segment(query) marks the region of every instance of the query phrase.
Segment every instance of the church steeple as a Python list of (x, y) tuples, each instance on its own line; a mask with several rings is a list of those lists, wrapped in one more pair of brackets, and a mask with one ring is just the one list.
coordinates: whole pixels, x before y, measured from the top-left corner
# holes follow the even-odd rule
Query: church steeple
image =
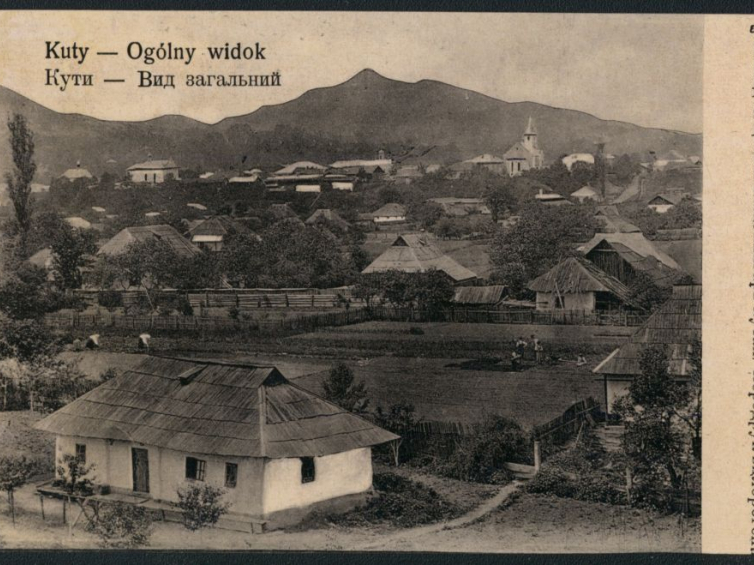
[(526, 148), (530, 151), (534, 151), (538, 149), (537, 136), (537, 132), (535, 124), (533, 119), (530, 115), (528, 122), (527, 127), (524, 133), (523, 138), (523, 143)]

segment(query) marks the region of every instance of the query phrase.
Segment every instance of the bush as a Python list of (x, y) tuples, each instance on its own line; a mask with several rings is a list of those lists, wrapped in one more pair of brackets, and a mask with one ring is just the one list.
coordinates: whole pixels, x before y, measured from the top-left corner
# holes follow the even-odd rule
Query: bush
[(424, 330), (419, 327), (413, 326), (409, 328), (409, 333), (412, 335), (424, 335)]
[(176, 308), (180, 313), (181, 315), (188, 316), (194, 316), (194, 310), (186, 295), (182, 295), (176, 299)]
[(98, 292), (98, 304), (103, 307), (109, 310), (113, 310), (123, 306), (123, 302), (122, 295), (120, 292), (113, 290), (106, 290)]
[(228, 309), (228, 315), (231, 319), (235, 320), (239, 320), (240, 311), (238, 307), (234, 306), (233, 306), (229, 308)]
[(347, 514), (329, 517), (332, 522), (354, 525), (366, 523), (388, 523), (400, 527), (411, 527), (449, 519), (459, 514), (459, 508), (442, 497), (434, 490), (420, 483), (392, 473), (379, 473), (374, 475), (374, 486), (376, 493), (364, 507)]
[(102, 547), (110, 549), (130, 549), (149, 545), (149, 538), (152, 532), (153, 526), (151, 514), (143, 507), (122, 503), (114, 503), (101, 506), (99, 510), (87, 526), (87, 531), (96, 534), (100, 539)]
[(230, 505), (226, 503), (222, 503), (220, 499), (225, 493), (224, 489), (205, 484), (198, 484), (190, 483), (177, 490), (179, 501), (178, 505), (182, 512), (183, 523), (186, 528), (192, 531), (207, 527), (211, 527), (218, 523), (221, 516), (227, 513)]

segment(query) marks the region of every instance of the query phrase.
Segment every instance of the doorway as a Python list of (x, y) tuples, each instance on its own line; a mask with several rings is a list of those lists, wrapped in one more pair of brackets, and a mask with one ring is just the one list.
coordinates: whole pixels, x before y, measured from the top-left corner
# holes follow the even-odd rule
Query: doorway
[(136, 492), (149, 493), (149, 469), (148, 450), (140, 448), (132, 448), (133, 490)]

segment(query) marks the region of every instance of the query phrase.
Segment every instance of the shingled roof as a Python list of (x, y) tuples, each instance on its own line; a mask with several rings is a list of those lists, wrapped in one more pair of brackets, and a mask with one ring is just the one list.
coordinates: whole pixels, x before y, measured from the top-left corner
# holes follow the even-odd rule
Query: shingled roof
[(671, 257), (660, 250), (640, 232), (619, 232), (615, 233), (597, 233), (590, 241), (579, 248), (582, 253), (586, 255), (599, 244), (603, 241), (611, 243), (619, 243), (630, 249), (642, 257), (652, 256), (668, 267), (675, 269), (682, 270), (679, 264)]
[(640, 362), (643, 350), (649, 346), (666, 346), (669, 359), (669, 374), (678, 377), (688, 376), (692, 368), (689, 362), (692, 342), (701, 338), (702, 320), (702, 285), (681, 285), (673, 287), (672, 297), (656, 311), (633, 335), (629, 341), (614, 351), (592, 371), (595, 373), (620, 376), (633, 376), (641, 373)]
[(456, 282), (467, 281), (478, 277), (474, 272), (464, 267), (448, 256), (444, 254), (428, 240), (426, 236), (415, 234), (405, 234), (398, 237), (389, 248), (364, 269), (364, 274), (394, 270), (406, 272), (424, 272), (434, 269), (443, 271)]
[(533, 280), (529, 285), (529, 289), (536, 292), (566, 294), (594, 292), (609, 292), (624, 302), (630, 302), (630, 291), (623, 283), (603, 271), (588, 260), (578, 257), (569, 257), (556, 265), (546, 273)]
[(397, 436), (291, 383), (274, 367), (148, 356), (141, 364), (80, 397), (37, 423), (35, 428), (63, 435), (127, 441), (185, 452), (223, 456), (281, 458), (328, 455), (396, 440)]
[(186, 257), (198, 253), (199, 249), (183, 237), (179, 232), (169, 225), (152, 225), (148, 226), (137, 226), (125, 228), (119, 232), (104, 244), (99, 250), (97, 254), (114, 256), (125, 252), (130, 244), (137, 242), (145, 242), (151, 238), (155, 238), (164, 241), (180, 256)]
[(228, 216), (222, 215), (209, 218), (192, 227), (188, 232), (192, 238), (204, 236), (214, 236), (223, 237), (231, 233), (248, 233), (249, 231), (246, 227), (238, 223)]

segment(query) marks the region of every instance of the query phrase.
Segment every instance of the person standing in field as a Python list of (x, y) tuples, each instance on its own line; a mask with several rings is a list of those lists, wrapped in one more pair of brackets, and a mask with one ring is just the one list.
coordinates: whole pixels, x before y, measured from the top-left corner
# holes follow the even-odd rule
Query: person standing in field
[(515, 345), (515, 349), (518, 354), (519, 358), (523, 358), (527, 344), (523, 337), (521, 336), (520, 336), (517, 341)]
[(535, 360), (537, 364), (541, 364), (543, 360), (543, 347), (539, 339), (534, 335), (531, 336), (531, 341), (535, 356)]

